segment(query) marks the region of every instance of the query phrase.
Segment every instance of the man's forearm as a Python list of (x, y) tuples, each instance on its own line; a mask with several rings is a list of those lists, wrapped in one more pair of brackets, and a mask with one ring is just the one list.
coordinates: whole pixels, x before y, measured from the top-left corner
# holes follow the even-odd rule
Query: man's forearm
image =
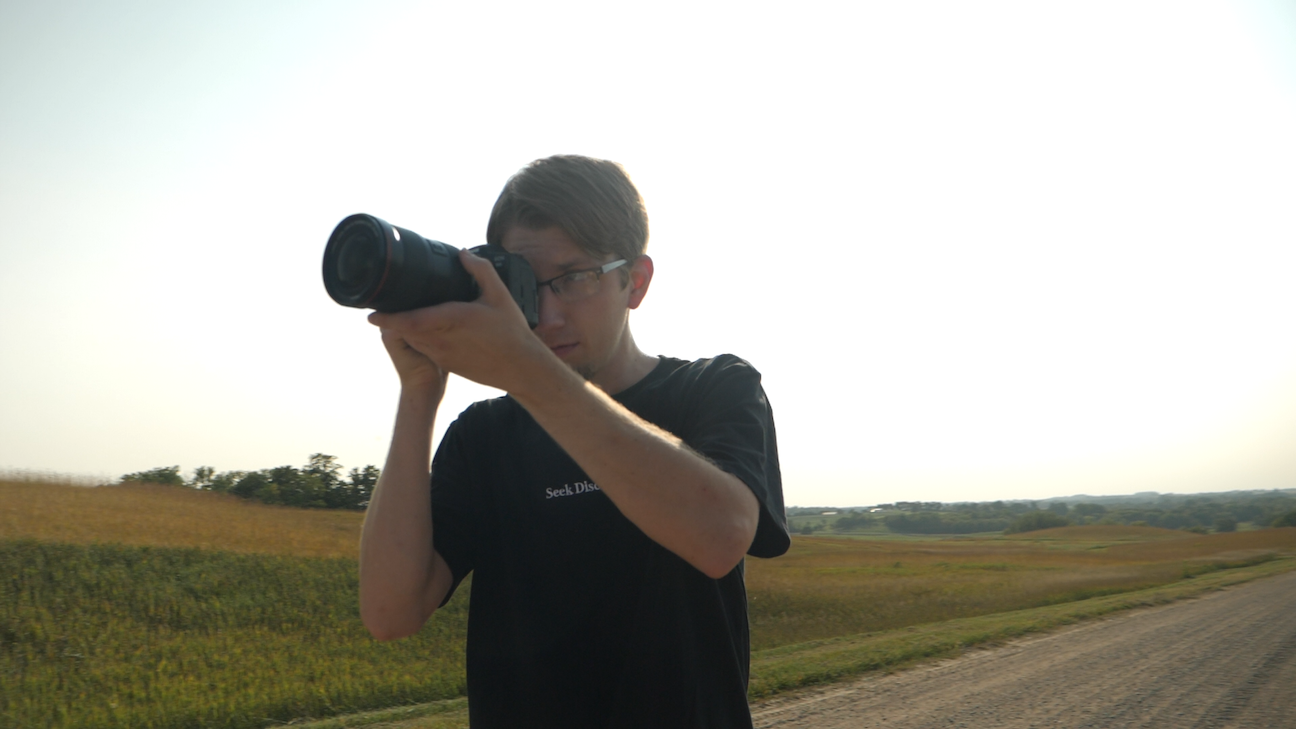
[(759, 515), (758, 500), (746, 485), (693, 451), (678, 438), (638, 417), (555, 359), (556, 367), (548, 367), (532, 386), (513, 395), (631, 521), (649, 537), (715, 579), (728, 573), (742, 558), (754, 538)]
[(403, 387), (387, 460), (366, 512), (360, 546), (360, 606), (362, 619), (368, 629), (379, 639), (399, 638), (417, 631), (436, 607), (429, 593), (432, 587), (435, 558), (433, 547), (429, 479), (432, 428), (437, 410), (437, 401), (421, 388), (407, 389)]

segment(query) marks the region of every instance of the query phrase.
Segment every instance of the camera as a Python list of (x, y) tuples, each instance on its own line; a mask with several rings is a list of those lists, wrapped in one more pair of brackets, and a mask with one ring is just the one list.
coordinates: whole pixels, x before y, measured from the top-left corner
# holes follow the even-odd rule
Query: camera
[[(370, 308), (383, 312), (398, 312), (454, 301), (473, 301), (481, 294), (477, 283), (460, 262), (457, 248), (390, 224), (374, 216), (361, 213), (349, 216), (340, 222), (329, 237), (323, 260), (323, 279), (328, 295), (339, 304), (357, 308)], [(497, 246), (484, 245), (470, 249), (472, 253), (490, 261), (532, 328), (538, 325), (538, 301), (535, 275), (528, 261)]]

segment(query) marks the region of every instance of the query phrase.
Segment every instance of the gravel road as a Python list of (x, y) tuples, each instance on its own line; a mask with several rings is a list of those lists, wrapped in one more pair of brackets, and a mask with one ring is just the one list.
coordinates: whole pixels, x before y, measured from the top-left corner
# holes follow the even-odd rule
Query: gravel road
[(756, 727), (835, 729), (1000, 728), (1006, 729), (1108, 727), (1296, 729), (1296, 571), (1188, 601), (1119, 615), (1038, 638), (1024, 640), (893, 675), (874, 676), (816, 691), (775, 699), (752, 707)]

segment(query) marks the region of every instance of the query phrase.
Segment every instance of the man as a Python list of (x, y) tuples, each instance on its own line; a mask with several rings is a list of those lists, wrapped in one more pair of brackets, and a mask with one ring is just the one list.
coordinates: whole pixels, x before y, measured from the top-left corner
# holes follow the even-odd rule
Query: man
[[(464, 251), (461, 261), (482, 287), (478, 301), (372, 316), (402, 382), (390, 454), (367, 511), (361, 545), (360, 599), (363, 623), (381, 641), (413, 634), (447, 600), (468, 573), (473, 571), (467, 652), (470, 722), (476, 727), (751, 727), (746, 700), (749, 649), (742, 556), (776, 557), (789, 547), (773, 423), (756, 371), (732, 354), (693, 363), (647, 355), (634, 344), (627, 313), (642, 304), (653, 275), (643, 201), (619, 164), (584, 157), (558, 156), (533, 162), (508, 181), (492, 212), (486, 239), (528, 260), (539, 281), (539, 325), (532, 331), (489, 263)], [(449, 372), (505, 391), (507, 396), (472, 405), (447, 430), (429, 473), (431, 431)]]

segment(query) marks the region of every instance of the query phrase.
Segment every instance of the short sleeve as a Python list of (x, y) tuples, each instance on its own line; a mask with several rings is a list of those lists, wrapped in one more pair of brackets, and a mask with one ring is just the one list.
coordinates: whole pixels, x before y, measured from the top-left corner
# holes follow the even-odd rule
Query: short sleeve
[(786, 552), (790, 545), (783, 498), (775, 428), (772, 410), (761, 384), (759, 372), (744, 360), (732, 355), (723, 355), (710, 361), (692, 389), (694, 423), (682, 437), (688, 445), (727, 472), (737, 477), (752, 490), (761, 506), (757, 532), (747, 554), (759, 557), (776, 557)]
[(475, 478), (466, 451), (468, 445), (464, 442), (462, 420), (456, 420), (446, 431), (433, 460), (430, 486), (433, 528), (433, 546), (451, 569), (453, 583), (442, 603), (448, 602), (460, 583), (474, 568), (477, 555), (476, 539), (480, 536), (478, 495)]

